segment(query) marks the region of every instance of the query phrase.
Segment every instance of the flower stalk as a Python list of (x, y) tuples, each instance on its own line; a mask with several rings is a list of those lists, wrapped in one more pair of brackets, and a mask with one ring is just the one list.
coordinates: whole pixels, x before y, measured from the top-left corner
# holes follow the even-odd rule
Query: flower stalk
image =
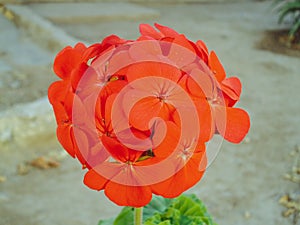
[(134, 208), (134, 225), (142, 225), (143, 215), (143, 207), (139, 207), (141, 208)]

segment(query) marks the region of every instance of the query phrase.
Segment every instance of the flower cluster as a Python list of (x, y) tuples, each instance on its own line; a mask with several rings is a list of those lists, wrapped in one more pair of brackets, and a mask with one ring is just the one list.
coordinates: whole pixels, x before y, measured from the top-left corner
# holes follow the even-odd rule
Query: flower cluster
[(155, 23), (156, 29), (146, 24), (140, 24), (141, 36), (136, 40), (125, 40), (113, 35), (106, 38), (101, 42), (87, 47), (80, 42), (73, 48), (69, 46), (63, 49), (55, 58), (54, 71), (61, 80), (54, 82), (49, 88), (48, 96), (54, 110), (57, 124), (57, 137), (62, 146), (72, 157), (76, 157), (87, 171), (83, 182), (92, 189), (104, 190), (107, 197), (118, 205), (138, 207), (146, 205), (154, 194), (169, 198), (176, 197), (197, 183), (201, 178), (207, 166), (206, 145), (217, 133), (226, 140), (238, 144), (247, 134), (250, 124), (248, 115), (244, 110), (233, 107), (240, 97), (241, 91), (241, 84), (238, 78), (234, 77), (227, 78), (224, 69), (214, 51), (209, 52), (203, 41), (193, 42), (170, 28)]

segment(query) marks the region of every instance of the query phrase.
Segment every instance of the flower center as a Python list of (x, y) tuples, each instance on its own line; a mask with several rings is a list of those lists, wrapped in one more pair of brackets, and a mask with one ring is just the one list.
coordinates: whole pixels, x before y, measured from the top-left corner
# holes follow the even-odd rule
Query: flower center
[(179, 156), (180, 157), (185, 161), (190, 159), (190, 158), (193, 154), (193, 148), (194, 144), (191, 144), (195, 142), (193, 140), (192, 143), (187, 144), (189, 143), (187, 143), (183, 145), (183, 149), (180, 151)]
[(159, 100), (165, 102), (163, 101), (167, 100), (168, 95), (164, 94), (160, 95), (158, 97)]

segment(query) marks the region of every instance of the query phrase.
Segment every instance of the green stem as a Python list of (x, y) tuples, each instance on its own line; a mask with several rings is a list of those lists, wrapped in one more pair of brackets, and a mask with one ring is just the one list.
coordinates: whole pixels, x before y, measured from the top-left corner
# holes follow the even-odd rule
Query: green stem
[(143, 215), (143, 207), (139, 207), (141, 208), (135, 208), (134, 211), (134, 225), (142, 225)]

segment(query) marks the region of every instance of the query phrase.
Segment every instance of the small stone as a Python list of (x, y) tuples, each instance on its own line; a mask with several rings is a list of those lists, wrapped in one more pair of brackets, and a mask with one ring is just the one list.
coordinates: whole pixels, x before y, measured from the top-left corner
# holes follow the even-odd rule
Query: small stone
[(287, 173), (286, 175), (285, 173), (283, 177), (288, 180), (292, 180), (292, 175)]
[(279, 200), (278, 202), (283, 205), (290, 201), (290, 199), (289, 195), (283, 195)]
[(294, 213), (295, 213), (295, 209), (291, 208), (290, 208), (286, 210), (282, 213), (283, 217), (288, 217)]
[(249, 211), (246, 211), (244, 214), (245, 219), (250, 219), (251, 217), (251, 215)]
[(30, 165), (36, 168), (43, 169), (55, 168), (60, 166), (59, 162), (56, 161), (52, 159), (47, 159), (44, 157), (39, 157), (33, 160), (29, 163)]
[(0, 176), (0, 183), (2, 183), (6, 181), (8, 179), (4, 176)]
[(297, 166), (293, 166), (292, 168), (292, 172), (295, 174), (300, 174), (300, 168)]
[(18, 175), (24, 175), (28, 174), (30, 169), (29, 168), (27, 164), (22, 163), (17, 166), (17, 171)]

